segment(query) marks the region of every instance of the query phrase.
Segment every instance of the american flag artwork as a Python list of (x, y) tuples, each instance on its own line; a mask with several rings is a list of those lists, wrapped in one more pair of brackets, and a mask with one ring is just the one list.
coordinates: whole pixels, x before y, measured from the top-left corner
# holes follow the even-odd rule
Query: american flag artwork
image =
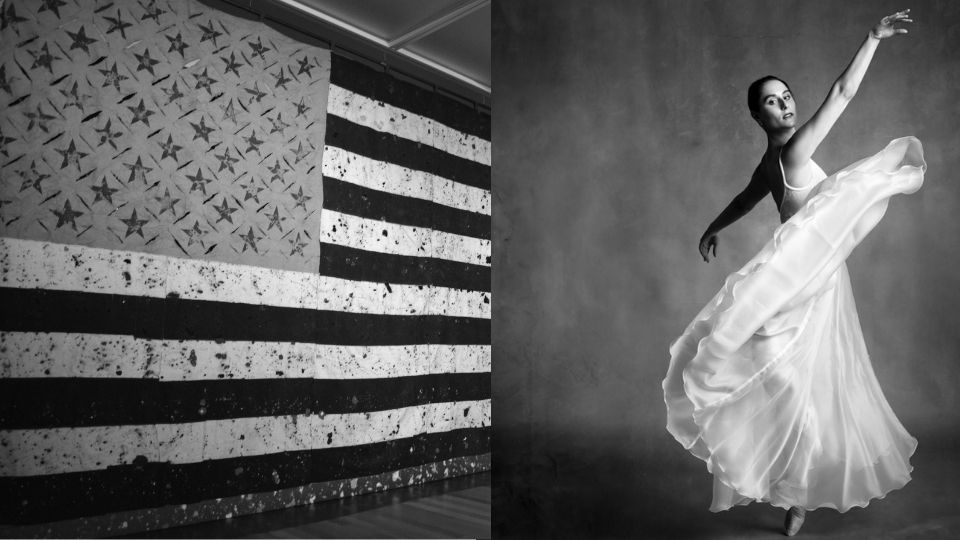
[(276, 509), (488, 470), (490, 462), (490, 270), (490, 116), (444, 95), (195, 0), (5, 0), (0, 14), (0, 534), (96, 536), (129, 533)]

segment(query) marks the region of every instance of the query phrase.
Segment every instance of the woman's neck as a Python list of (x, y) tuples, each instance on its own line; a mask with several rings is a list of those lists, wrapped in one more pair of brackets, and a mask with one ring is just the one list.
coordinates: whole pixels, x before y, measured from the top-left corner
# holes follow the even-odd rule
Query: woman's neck
[(773, 132), (768, 131), (767, 134), (768, 147), (767, 152), (778, 152), (781, 147), (787, 143), (796, 131), (796, 128), (790, 128)]

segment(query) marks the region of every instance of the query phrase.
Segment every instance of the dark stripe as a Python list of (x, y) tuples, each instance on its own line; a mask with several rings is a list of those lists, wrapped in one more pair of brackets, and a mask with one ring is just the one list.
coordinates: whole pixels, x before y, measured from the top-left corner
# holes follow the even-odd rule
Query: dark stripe
[(430, 285), (487, 292), (491, 291), (491, 267), (482, 265), (476, 265), (442, 259), (387, 254), (321, 242), (319, 273), (323, 275), (360, 281), (420, 285)]
[(0, 477), (0, 524), (19, 525), (47, 522), (135, 509), (194, 503), (203, 500), (282, 489), (314, 482), (353, 478), (453, 458), (489, 452), (491, 428), (487, 427), (463, 429), (365, 445), (290, 452), (180, 464), (148, 462), (115, 466), (101, 470), (26, 477)]
[(379, 411), (434, 403), (490, 399), (490, 373), (449, 373), (378, 379), (301, 379), (211, 380), (164, 382), (150, 379), (116, 378), (42, 378), (0, 379), (0, 429), (28, 429), (139, 424), (172, 424), (232, 418), (316, 414), (338, 414)]
[(337, 147), (375, 160), (387, 162), (408, 168), (426, 172), (467, 185), (487, 190), (491, 189), (491, 168), (487, 165), (454, 155), (421, 143), (369, 128), (328, 113), (325, 140), (327, 145)]
[(490, 319), (431, 315), (413, 316), (369, 314), (174, 298), (159, 298), (65, 291), (0, 287), (0, 303), (4, 311), (0, 321), (0, 330), (32, 332), (67, 332), (129, 335), (153, 339), (300, 342), (337, 345), (480, 344), (490, 344)]
[(330, 82), (353, 92), (432, 119), (455, 129), (491, 141), (491, 117), (455, 100), (398, 79), (388, 74), (373, 69), (359, 62), (354, 61), (332, 53)]
[[(309, 507), (314, 504), (416, 485), (415, 489), (399, 489), (386, 497), (378, 496), (366, 499), (373, 507), (388, 503), (398, 495), (403, 499), (417, 498), (425, 494), (455, 490), (459, 487), (473, 487), (490, 484), (490, 452), (484, 454), (463, 456), (355, 478), (311, 483), (284, 489), (204, 500), (196, 503), (169, 505), (157, 508), (137, 509), (30, 525), (0, 526), (0, 538), (100, 538), (109, 535), (115, 538), (161, 538), (210, 537), (213, 530), (218, 537), (227, 538), (246, 537), (278, 529), (273, 519), (262, 520), (249, 515), (307, 505), (298, 514), (309, 513), (311, 522), (342, 516), (343, 509), (334, 504)], [(179, 526), (212, 522), (195, 527), (186, 533)], [(249, 516), (253, 519), (236, 520), (240, 516)], [(219, 521), (234, 518), (233, 524)], [(363, 510), (365, 505), (350, 511)]]
[(324, 176), (323, 181), (323, 208), (369, 219), (386, 221), (392, 223), (430, 229), (488, 240), (491, 238), (491, 221), (489, 215), (458, 209), (422, 199), (398, 195), (368, 188), (334, 178)]

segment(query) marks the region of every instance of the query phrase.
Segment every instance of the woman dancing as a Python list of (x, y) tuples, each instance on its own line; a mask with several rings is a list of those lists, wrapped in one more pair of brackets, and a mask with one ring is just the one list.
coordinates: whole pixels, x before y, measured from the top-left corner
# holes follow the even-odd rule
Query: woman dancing
[(918, 190), (926, 167), (919, 141), (912, 137), (896, 139), (883, 150), (828, 177), (811, 157), (856, 93), (880, 41), (908, 31), (895, 25), (912, 22), (908, 10), (887, 16), (874, 26), (815, 114), (798, 129), (795, 104), (788, 84), (773, 76), (761, 78), (747, 89), (750, 113), (767, 135), (768, 147), (748, 184), (708, 227), (699, 244), (704, 262), (716, 254), (718, 232), (744, 215), (769, 192), (779, 208), (781, 224), (770, 241), (747, 265), (727, 278), (725, 285), (671, 346), (671, 362), (663, 385), (670, 433), (692, 453), (703, 460), (714, 477), (712, 512), (756, 500), (786, 509), (785, 533), (791, 537), (800, 530), (806, 511), (826, 506), (844, 512), (905, 485), (910, 479), (910, 458), (918, 442), (904, 430), (882, 394), (867, 354), (844, 261), (854, 247), (880, 220), (892, 195)]

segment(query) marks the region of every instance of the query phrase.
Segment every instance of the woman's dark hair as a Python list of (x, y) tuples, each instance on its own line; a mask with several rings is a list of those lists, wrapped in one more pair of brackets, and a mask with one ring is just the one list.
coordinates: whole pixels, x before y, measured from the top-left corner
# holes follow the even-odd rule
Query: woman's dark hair
[(776, 80), (782, 83), (790, 90), (789, 85), (784, 81), (778, 77), (770, 75), (767, 75), (753, 82), (749, 87), (747, 93), (748, 106), (751, 112), (755, 112), (760, 109), (758, 101), (760, 97), (760, 92), (764, 83), (772, 80)]

